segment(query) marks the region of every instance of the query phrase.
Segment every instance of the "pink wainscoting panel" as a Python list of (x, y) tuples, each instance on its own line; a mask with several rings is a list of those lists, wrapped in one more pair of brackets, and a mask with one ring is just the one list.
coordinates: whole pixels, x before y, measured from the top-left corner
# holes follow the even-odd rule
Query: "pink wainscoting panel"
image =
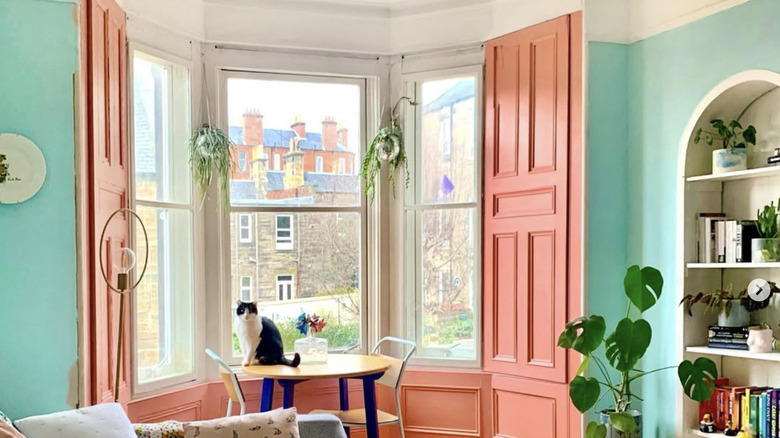
[(536, 380), (495, 375), (493, 379), (493, 432), (495, 437), (540, 438), (565, 437), (569, 436), (568, 425), (568, 393), (566, 384), (552, 383)]

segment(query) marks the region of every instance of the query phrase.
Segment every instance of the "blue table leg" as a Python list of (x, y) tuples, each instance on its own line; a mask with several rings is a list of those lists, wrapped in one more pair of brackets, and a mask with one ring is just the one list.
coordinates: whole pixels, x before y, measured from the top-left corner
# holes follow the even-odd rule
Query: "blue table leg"
[(271, 410), (272, 406), (274, 387), (274, 380), (269, 378), (263, 378), (262, 385), (262, 389), (260, 407), (260, 412), (266, 412)]
[(294, 406), (294, 390), (296, 385), (305, 381), (306, 380), (279, 380), (279, 384), (283, 389), (283, 408), (287, 409)]
[(375, 381), (381, 377), (384, 373), (375, 374), (362, 377), (363, 383), (364, 398), (366, 417), (367, 438), (379, 438), (379, 430), (375, 386)]
[[(345, 411), (349, 410), (348, 385), (348, 379), (344, 378), (339, 378), (339, 388), (340, 410)], [(346, 427), (344, 429), (346, 434), (348, 438), (350, 438), (350, 428)]]

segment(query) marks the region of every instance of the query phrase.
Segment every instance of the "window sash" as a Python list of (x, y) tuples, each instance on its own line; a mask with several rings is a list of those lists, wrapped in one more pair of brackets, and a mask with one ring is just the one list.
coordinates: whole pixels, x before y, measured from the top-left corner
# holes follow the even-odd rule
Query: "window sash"
[[(252, 243), (252, 215), (248, 214), (240, 214), (238, 217), (239, 243)], [(244, 219), (246, 219), (246, 223), (244, 223)]]
[(322, 173), (324, 168), (323, 163), (325, 162), (324, 161), (323, 157), (319, 157), (319, 156), (315, 158), (316, 166), (315, 171), (319, 173)]
[[(404, 222), (405, 234), (404, 263), (406, 292), (405, 328), (407, 337), (416, 341), (418, 345), (418, 354), (411, 359), (413, 363), (424, 365), (473, 368), (481, 365), (481, 275), (481, 198), (482, 164), (481, 159), (482, 141), (481, 136), (483, 120), (481, 116), (482, 94), (482, 65), (447, 70), (404, 75), (403, 79), (406, 84), (406, 95), (415, 97), (418, 101), (422, 99), (421, 87), (424, 82), (471, 76), (475, 77), (475, 123), (473, 131), (468, 130), (474, 139), (473, 143), (475, 151), (469, 150), (469, 156), (474, 156), (474, 188), (475, 198), (473, 202), (444, 203), (427, 203), (423, 201), (423, 179), (421, 138), (422, 134), (422, 110), (419, 105), (407, 113), (405, 124), (405, 142), (411, 155), (410, 172), (413, 176), (409, 187), (404, 194)], [(471, 230), (469, 242), (475, 250), (474, 277), (473, 316), (475, 357), (466, 359), (449, 356), (446, 347), (424, 347), (421, 326), (423, 315), (422, 270), (423, 251), (422, 246), (423, 230), (422, 219), (424, 212), (469, 209), (473, 211), (473, 218), (467, 225)], [(444, 136), (442, 145), (442, 158), (451, 156), (451, 136)], [(451, 135), (452, 126), (440, 120), (440, 130), (449, 129)]]
[[(276, 227), (276, 250), (294, 250), (294, 219), (292, 215), (278, 215), (275, 217)], [(279, 218), (287, 218), (290, 224), (286, 227), (281, 227), (279, 224)]]
[(250, 276), (242, 276), (240, 286), (240, 294), (242, 302), (250, 302), (253, 300), (252, 277)]
[[(174, 347), (179, 344), (175, 339), (181, 336), (188, 336), (187, 341), (191, 347), (190, 356), (191, 371), (177, 374), (170, 355), (162, 359), (156, 370), (165, 370), (162, 375), (167, 376), (140, 383), (138, 379), (138, 348), (136, 324), (137, 303), (133, 299), (132, 307), (132, 344), (131, 353), (133, 357), (132, 381), (133, 395), (149, 392), (195, 380), (199, 369), (195, 351), (199, 348), (198, 343), (195, 313), (198, 297), (198, 287), (195, 274), (196, 250), (202, 246), (196, 238), (198, 211), (195, 205), (191, 188), (186, 194), (186, 203), (181, 199), (177, 201), (160, 201), (149, 199), (140, 199), (136, 197), (134, 111), (130, 111), (130, 144), (133, 148), (130, 157), (131, 170), (130, 174), (131, 200), (131, 208), (145, 207), (170, 211), (180, 211), (189, 213), (189, 240), (192, 250), (189, 260), (190, 286), (190, 320), (189, 334), (170, 326), (175, 316), (175, 302), (182, 298), (178, 295), (166, 297), (166, 309), (172, 313), (165, 318), (167, 354), (179, 354)], [(130, 52), (128, 85), (134, 87), (133, 67), (136, 59), (140, 59), (160, 65), (167, 69), (167, 94), (162, 108), (166, 111), (164, 133), (167, 137), (165, 144), (168, 147), (187, 139), (180, 136), (189, 136), (191, 123), (191, 98), (192, 94), (191, 63), (137, 44), (131, 44)], [(169, 173), (165, 173), (161, 185), (158, 189), (165, 193), (169, 193), (174, 182)], [(171, 251), (177, 247), (168, 241), (166, 252), (163, 257), (167, 261), (171, 260)], [(131, 227), (131, 239), (137, 244), (139, 237), (135, 231), (135, 227)], [(134, 108), (133, 92), (129, 92), (130, 107)], [(163, 165), (169, 158), (167, 153), (157, 159), (163, 160)], [(161, 238), (168, 240), (171, 236), (166, 232)], [(169, 285), (165, 294), (172, 293)]]
[[(365, 196), (359, 196), (360, 204), (348, 206), (238, 206), (230, 205), (229, 213), (324, 213), (328, 212), (349, 213), (360, 213), (360, 278), (359, 282), (361, 295), (360, 328), (361, 351), (365, 351), (368, 338), (369, 325), (368, 274), (369, 269), (368, 250), (368, 220), (369, 211)], [(358, 85), (361, 89), (360, 98), (361, 113), (360, 134), (360, 156), (363, 157), (366, 151), (366, 140), (368, 113), (375, 113), (366, 105), (369, 98), (367, 92), (368, 80), (364, 78), (333, 76), (320, 76), (304, 74), (293, 74), (237, 71), (222, 68), (219, 72), (220, 103), (225, 110), (228, 106), (227, 81), (232, 78), (330, 83), (346, 83)], [(231, 292), (229, 280), (231, 276), (230, 247), (230, 221), (220, 217), (222, 262), (220, 270), (221, 283), (223, 287), (222, 293), (224, 306), (229, 309), (234, 308), (230, 296)], [(222, 325), (222, 357), (231, 364), (239, 364), (241, 357), (233, 355), (232, 345), (229, 341), (232, 333), (232, 324), (227, 318)], [(274, 163), (272, 170), (281, 170), (281, 155), (274, 153), (273, 159)], [(223, 127), (228, 125), (226, 110), (220, 111), (221, 123)], [(364, 183), (361, 178), (360, 194), (364, 191)], [(292, 297), (296, 294), (293, 283)], [(372, 96), (372, 102), (377, 99)], [(278, 286), (276, 290), (278, 297)]]

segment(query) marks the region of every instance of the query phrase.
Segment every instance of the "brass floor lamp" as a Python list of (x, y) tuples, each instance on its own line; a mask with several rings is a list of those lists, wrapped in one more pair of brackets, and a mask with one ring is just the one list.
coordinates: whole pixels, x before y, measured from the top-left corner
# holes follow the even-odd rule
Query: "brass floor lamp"
[[(112, 213), (104, 224), (100, 238), (100, 245), (99, 256), (101, 273), (109, 288), (120, 296), (119, 323), (117, 341), (116, 364), (114, 388), (114, 402), (118, 402), (119, 394), (119, 386), (122, 358), (122, 349), (124, 332), (125, 302), (125, 296), (137, 288), (144, 276), (147, 267), (149, 255), (149, 246), (148, 235), (143, 221), (136, 212), (128, 208), (120, 208)], [(112, 264), (117, 272), (116, 287), (112, 284), (105, 270), (103, 259), (103, 248), (105, 234), (108, 227), (113, 218), (120, 213), (125, 213), (134, 217), (142, 227), (144, 237), (146, 252), (142, 270), (135, 284), (129, 285), (130, 272), (136, 267), (136, 254), (131, 248), (121, 247), (115, 252), (112, 258)]]

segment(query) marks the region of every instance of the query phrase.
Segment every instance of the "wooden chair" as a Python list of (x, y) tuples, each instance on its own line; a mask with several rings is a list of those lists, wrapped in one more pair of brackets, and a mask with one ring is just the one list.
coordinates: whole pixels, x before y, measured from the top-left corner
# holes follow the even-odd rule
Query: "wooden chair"
[[(391, 366), (376, 383), (393, 388), (395, 397), (396, 415), (391, 414), (377, 409), (377, 414), (379, 425), (382, 426), (398, 424), (401, 438), (405, 438), (401, 411), (400, 398), (400, 383), (409, 358), (413, 355), (416, 350), (416, 343), (411, 341), (392, 337), (385, 337), (379, 341), (373, 349), (371, 354), (378, 354), (383, 344), (390, 343), (405, 345), (410, 347), (403, 359), (382, 355), (391, 362)], [(345, 428), (360, 427), (366, 427), (366, 414), (365, 409), (352, 409), (343, 411), (337, 410), (314, 410), (309, 413), (313, 414), (322, 413), (333, 414), (341, 420)]]
[(246, 410), (245, 399), (236, 375), (230, 367), (215, 353), (211, 349), (206, 349), (205, 352), (208, 355), (220, 365), (220, 376), (225, 386), (229, 398), (227, 408), (226, 416), (231, 416), (234, 401), (240, 404), (240, 415), (244, 415)]

